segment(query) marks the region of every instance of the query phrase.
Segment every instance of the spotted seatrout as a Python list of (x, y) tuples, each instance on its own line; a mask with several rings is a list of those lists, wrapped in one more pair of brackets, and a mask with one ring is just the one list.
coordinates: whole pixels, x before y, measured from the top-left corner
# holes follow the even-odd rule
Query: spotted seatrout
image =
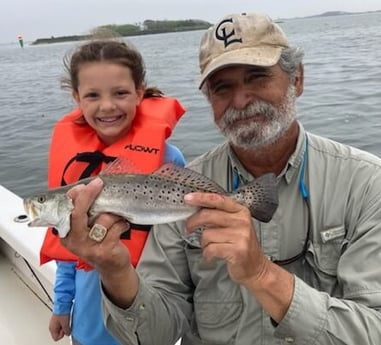
[[(228, 193), (220, 186), (208, 178), (192, 170), (180, 167), (172, 163), (165, 164), (151, 174), (137, 174), (121, 173), (116, 160), (98, 176), (105, 182), (103, 189), (89, 210), (90, 222), (101, 213), (108, 212), (122, 216), (130, 222), (137, 224), (155, 224), (166, 223), (184, 219), (196, 212), (198, 208), (184, 204), (184, 195), (196, 191), (224, 194), (245, 205), (250, 209), (252, 216), (260, 221), (266, 222), (270, 221), (278, 205), (278, 195), (275, 174), (265, 174), (254, 181), (239, 188), (232, 193)], [(78, 181), (77, 183), (58, 188), (48, 190), (42, 193), (33, 195), (24, 199), (24, 207), (31, 221), (28, 225), (32, 227), (43, 226), (54, 226), (58, 231), (60, 237), (65, 237), (70, 230), (70, 214), (73, 208), (72, 200), (66, 195), (67, 191), (75, 185), (81, 183), (88, 184), (94, 177)]]

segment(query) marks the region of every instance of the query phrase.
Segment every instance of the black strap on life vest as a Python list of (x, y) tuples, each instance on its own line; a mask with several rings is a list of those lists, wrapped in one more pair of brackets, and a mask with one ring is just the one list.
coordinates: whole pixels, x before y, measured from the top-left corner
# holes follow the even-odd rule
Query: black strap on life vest
[(88, 166), (84, 170), (80, 176), (78, 180), (88, 177), (90, 177), (93, 172), (103, 163), (107, 164), (115, 160), (117, 158), (112, 156), (108, 156), (99, 151), (95, 151), (91, 152), (82, 152), (78, 153), (73, 157), (69, 160), (64, 169), (61, 180), (61, 186), (68, 185), (64, 179), (65, 174), (70, 165), (75, 161), (80, 162), (87, 162)]
[[(78, 153), (73, 157), (69, 160), (64, 169), (61, 180), (61, 186), (67, 185), (64, 179), (64, 175), (69, 167), (74, 161), (81, 162), (85, 162), (89, 163), (80, 176), (79, 179), (90, 177), (93, 172), (103, 163), (107, 164), (114, 161), (117, 157), (108, 156), (103, 153), (99, 151), (94, 151), (92, 152), (84, 152)], [(142, 225), (130, 223), (130, 228), (121, 234), (121, 239), (130, 239), (131, 233), (130, 229), (132, 228), (136, 230), (146, 231), (150, 231), (152, 225)], [(54, 228), (52, 228), (53, 235), (58, 235), (58, 231)]]

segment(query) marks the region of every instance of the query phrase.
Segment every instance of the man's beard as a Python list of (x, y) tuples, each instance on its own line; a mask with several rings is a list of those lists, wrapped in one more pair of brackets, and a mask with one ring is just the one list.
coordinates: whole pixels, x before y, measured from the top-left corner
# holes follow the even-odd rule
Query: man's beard
[[(278, 108), (267, 102), (261, 101), (255, 101), (242, 110), (237, 110), (231, 107), (226, 110), (224, 114), (216, 123), (222, 133), (228, 140), (234, 146), (247, 150), (258, 149), (276, 142), (290, 127), (296, 117), (296, 107), (295, 103), (296, 99), (295, 91), (295, 87), (291, 85), (288, 90), (284, 101)], [(259, 121), (255, 120), (251, 121), (249, 120), (239, 125), (236, 121), (249, 119), (257, 116), (261, 117)]]

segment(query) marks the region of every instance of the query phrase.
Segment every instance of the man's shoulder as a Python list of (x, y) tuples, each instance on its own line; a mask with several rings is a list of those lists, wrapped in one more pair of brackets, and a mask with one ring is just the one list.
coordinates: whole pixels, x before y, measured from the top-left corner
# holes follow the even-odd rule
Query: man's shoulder
[(378, 166), (376, 167), (381, 167), (381, 159), (377, 156), (371, 153), (361, 149), (355, 147), (345, 143), (342, 143), (332, 139), (310, 133), (308, 133), (308, 145), (311, 152), (326, 158), (330, 158), (355, 163), (363, 163)]
[(190, 162), (187, 166), (189, 168), (196, 171), (201, 172), (213, 166), (218, 168), (220, 165), (221, 167), (225, 166), (228, 159), (229, 153), (229, 146), (226, 141), (203, 154), (199, 156)]

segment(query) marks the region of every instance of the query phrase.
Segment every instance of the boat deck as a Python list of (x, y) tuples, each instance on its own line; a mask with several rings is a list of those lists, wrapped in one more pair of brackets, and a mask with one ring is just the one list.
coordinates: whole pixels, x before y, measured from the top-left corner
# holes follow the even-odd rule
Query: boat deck
[(58, 342), (54, 342), (51, 338), (48, 329), (48, 325), (51, 312), (48, 305), (38, 297), (37, 293), (26, 285), (31, 283), (24, 279), (23, 275), (13, 263), (0, 252), (0, 335), (0, 344), (15, 345), (48, 345), (52, 344), (61, 345), (66, 345), (70, 344), (68, 336)]

